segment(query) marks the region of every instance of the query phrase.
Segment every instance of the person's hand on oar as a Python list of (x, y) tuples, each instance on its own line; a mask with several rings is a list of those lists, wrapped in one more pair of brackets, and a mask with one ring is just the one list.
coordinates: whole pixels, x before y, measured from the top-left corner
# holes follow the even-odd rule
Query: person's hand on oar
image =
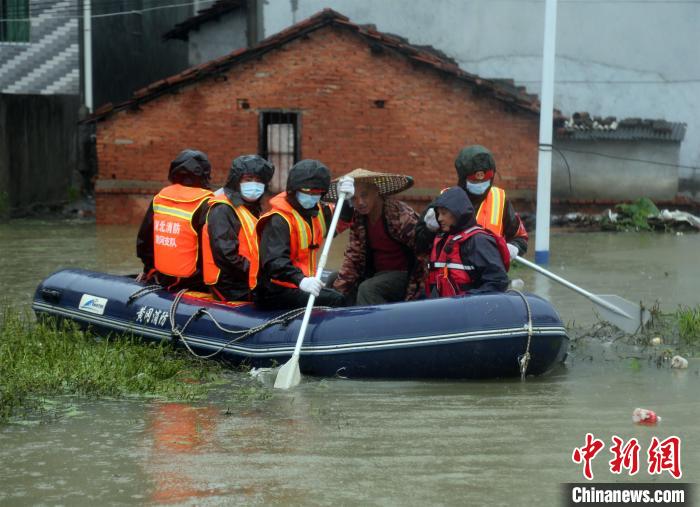
[(319, 296), (324, 284), (322, 280), (316, 277), (305, 277), (299, 284), (299, 289), (315, 297)]
[(315, 299), (319, 294), (324, 285), (320, 278), (326, 263), (328, 254), (346, 196), (354, 194), (354, 184), (352, 178), (344, 177), (338, 183), (339, 196), (330, 226), (324, 243), (322, 253), (317, 268), (316, 277), (305, 277), (301, 283), (305, 285), (306, 289), (300, 285), (300, 289), (310, 294), (303, 318), (293, 354), (290, 360), (281, 367), (275, 380), (274, 388), (288, 389), (299, 384), (301, 379), (299, 364), (300, 349), (304, 338)]

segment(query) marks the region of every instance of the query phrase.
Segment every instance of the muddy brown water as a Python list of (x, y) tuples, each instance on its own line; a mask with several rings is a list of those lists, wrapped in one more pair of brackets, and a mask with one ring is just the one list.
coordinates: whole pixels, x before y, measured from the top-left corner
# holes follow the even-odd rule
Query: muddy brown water
[[(646, 452), (652, 438), (681, 437), (682, 482), (697, 482), (700, 469), (700, 360), (691, 357), (689, 370), (677, 371), (645, 361), (645, 350), (636, 351), (641, 359), (620, 358), (608, 345), (593, 343), (572, 352), (565, 366), (541, 378), (471, 382), (409, 382), (306, 379), (300, 387), (288, 392), (275, 391), (251, 401), (235, 394), (230, 384), (219, 387), (207, 401), (188, 404), (143, 400), (90, 400), (70, 398), (47, 400), (48, 405), (61, 407), (56, 417), (0, 425), (0, 505), (92, 505), (96, 504), (245, 505), (560, 505), (560, 483), (583, 482), (582, 466), (571, 461), (572, 449), (582, 446), (587, 432), (604, 441), (606, 447), (593, 461), (594, 482), (672, 482), (670, 474), (649, 475)], [(650, 305), (657, 300), (665, 311), (698, 303), (700, 235), (584, 233), (553, 233), (551, 240), (552, 262), (549, 269), (596, 294), (614, 294)], [(0, 225), (0, 284), (5, 299), (26, 310), (38, 281), (60, 267), (78, 267), (133, 274), (140, 267), (134, 255), (134, 227), (99, 227), (89, 223), (25, 220)], [(550, 298), (566, 322), (590, 326), (597, 321), (588, 300), (521, 267), (510, 274), (525, 281), (525, 289)], [(639, 473), (612, 475), (608, 465), (613, 434), (625, 439), (637, 438), (641, 447)], [(633, 425), (630, 414), (636, 406), (653, 408), (663, 419), (655, 428)], [(330, 264), (337, 264), (342, 254), (341, 239), (334, 248)]]

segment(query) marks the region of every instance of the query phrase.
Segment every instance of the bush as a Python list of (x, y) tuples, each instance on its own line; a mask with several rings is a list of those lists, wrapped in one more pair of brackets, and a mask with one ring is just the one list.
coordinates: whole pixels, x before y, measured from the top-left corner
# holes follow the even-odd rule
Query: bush
[(629, 204), (620, 204), (616, 205), (619, 215), (615, 225), (618, 230), (653, 230), (648, 219), (651, 217), (658, 216), (659, 210), (650, 199), (645, 197)]
[(38, 322), (7, 308), (0, 319), (0, 422), (9, 419), (19, 408), (32, 409), (38, 396), (69, 394), (97, 397), (105, 396), (148, 395), (179, 400), (191, 400), (203, 396), (207, 389), (207, 383), (213, 380), (220, 367), (217, 363), (202, 361), (174, 350), (167, 344), (142, 343), (133, 337), (121, 336), (102, 340), (88, 332), (82, 331), (73, 323), (65, 321), (58, 323), (52, 318)]

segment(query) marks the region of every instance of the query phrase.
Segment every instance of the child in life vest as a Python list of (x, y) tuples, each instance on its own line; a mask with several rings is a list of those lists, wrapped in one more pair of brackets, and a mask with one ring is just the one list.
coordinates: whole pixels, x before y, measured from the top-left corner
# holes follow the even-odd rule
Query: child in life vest
[(434, 239), (430, 257), (428, 281), (426, 288), (428, 297), (432, 298), (491, 292), (504, 292), (508, 285), (507, 271), (510, 258), (505, 240), (480, 226), (476, 222), (474, 209), (465, 190), (459, 187), (451, 187), (441, 194), (433, 204), (440, 227), (440, 231)]

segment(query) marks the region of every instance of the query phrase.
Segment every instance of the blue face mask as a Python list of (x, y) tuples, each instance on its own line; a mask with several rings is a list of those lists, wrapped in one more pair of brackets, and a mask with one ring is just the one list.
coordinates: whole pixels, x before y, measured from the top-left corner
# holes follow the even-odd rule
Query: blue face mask
[(467, 181), (466, 188), (469, 193), (476, 195), (481, 195), (486, 192), (491, 184), (491, 180), (487, 180), (479, 183), (474, 183)]
[(242, 196), (246, 201), (253, 202), (258, 200), (263, 194), (266, 186), (262, 183), (256, 182), (244, 182), (240, 184), (240, 192)]
[(320, 202), (321, 195), (312, 195), (297, 191), (296, 194), (296, 198), (300, 205), (305, 209), (310, 209), (316, 206)]

